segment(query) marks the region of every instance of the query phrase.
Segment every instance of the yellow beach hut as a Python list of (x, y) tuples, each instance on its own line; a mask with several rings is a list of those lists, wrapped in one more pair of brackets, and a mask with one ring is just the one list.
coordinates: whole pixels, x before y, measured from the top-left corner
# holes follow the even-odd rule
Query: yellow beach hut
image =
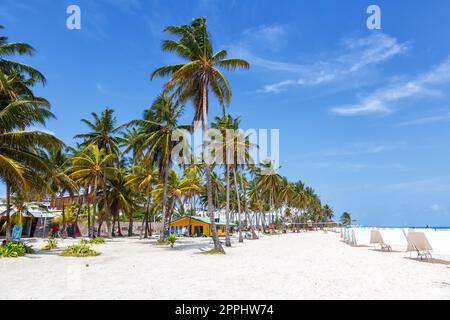
[[(192, 216), (193, 217), (186, 216), (173, 221), (169, 225), (171, 233), (182, 235), (211, 236), (212, 236), (210, 218), (206, 217)], [(219, 236), (225, 236), (226, 234), (225, 223), (216, 220), (216, 224), (217, 232)], [(235, 225), (230, 223), (230, 226), (232, 227)]]

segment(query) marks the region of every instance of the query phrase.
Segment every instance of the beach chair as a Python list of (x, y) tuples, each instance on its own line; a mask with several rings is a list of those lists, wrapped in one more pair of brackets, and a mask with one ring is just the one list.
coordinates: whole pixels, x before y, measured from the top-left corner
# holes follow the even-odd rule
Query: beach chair
[(371, 230), (367, 228), (354, 228), (352, 229), (351, 230), (351, 240), (350, 244), (353, 246), (369, 246), (370, 242)]
[(380, 244), (381, 250), (386, 251), (393, 251), (392, 246), (405, 248), (403, 250), (407, 248), (408, 244), (407, 240), (405, 235), (401, 229), (376, 229), (371, 231), (371, 237), (370, 244)]
[(432, 248), (424, 232), (419, 232), (411, 231), (407, 233), (408, 247), (407, 251), (415, 251), (417, 254), (417, 258), (421, 260), (425, 260), (432, 261), (432, 256), (431, 252)]
[(392, 251), (392, 247), (384, 242), (380, 230), (371, 230), (370, 240), (370, 244), (379, 244), (381, 248), (382, 251)]

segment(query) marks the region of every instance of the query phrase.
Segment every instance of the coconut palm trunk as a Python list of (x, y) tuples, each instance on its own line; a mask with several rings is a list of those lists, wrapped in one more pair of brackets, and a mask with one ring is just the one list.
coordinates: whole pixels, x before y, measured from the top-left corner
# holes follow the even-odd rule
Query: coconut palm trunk
[(133, 215), (131, 211), (129, 219), (128, 231), (128, 235), (129, 237), (133, 236), (133, 224), (134, 220), (133, 219)]
[(145, 208), (144, 217), (141, 226), (140, 235), (140, 239), (142, 239), (142, 235), (144, 232), (144, 238), (148, 238), (148, 229), (146, 225), (146, 221), (148, 221), (148, 217), (150, 204), (150, 195), (148, 195), (146, 200), (146, 204)]
[(168, 162), (167, 160), (165, 168), (163, 169), (164, 173), (164, 178), (163, 195), (163, 199), (162, 216), (161, 220), (160, 241), (165, 243), (166, 239), (166, 222), (165, 224), (166, 219), (167, 199), (168, 179), (168, 175), (169, 171), (168, 164), (169, 160)]
[[(211, 169), (210, 164), (204, 161), (205, 173), (206, 173), (207, 195), (208, 200), (207, 202), (208, 212), (210, 219), (212, 236), (214, 244), (214, 249), (220, 252), (225, 253), (225, 252), (219, 240), (215, 220), (215, 216), (213, 210), (213, 199), (211, 183)], [(202, 126), (204, 137), (206, 136), (208, 128), (208, 123), (207, 108), (208, 100), (207, 83), (204, 83), (202, 90), (202, 113), (203, 119)]]
[(66, 229), (66, 223), (65, 210), (64, 195), (64, 191), (61, 191), (61, 197), (62, 215), (62, 225), (61, 236), (64, 240), (67, 236)]
[(107, 172), (103, 171), (103, 193), (105, 212), (105, 217), (107, 228), (107, 237), (110, 238), (111, 238), (112, 234), (112, 228), (110, 218), (110, 209), (108, 205), (107, 198), (107, 182), (106, 173)]
[(97, 210), (97, 189), (98, 179), (98, 175), (96, 175), (94, 180), (93, 199), (93, 208), (92, 227), (92, 237), (94, 237), (96, 236), (95, 229), (95, 222)]
[(243, 241), (243, 239), (241, 223), (241, 210), (240, 197), (238, 185), (236, 170), (234, 167), (233, 170), (234, 179), (235, 187), (237, 200), (238, 214), (238, 224), (239, 242), (242, 243)]
[(249, 216), (248, 209), (246, 192), (246, 188), (245, 186), (242, 172), (240, 172), (240, 177), (241, 187), (243, 191), (244, 203), (244, 211), (246, 222), (248, 221), (250, 228), (253, 240), (258, 239), (258, 238), (254, 229), (253, 222), (251, 218)]
[(8, 243), (11, 239), (11, 227), (10, 214), (11, 208), (10, 204), (11, 200), (11, 187), (9, 183), (7, 181), (6, 183), (6, 240)]
[(88, 235), (89, 239), (92, 235), (91, 228), (91, 185), (88, 186), (87, 199), (87, 203), (88, 227)]
[(225, 176), (226, 182), (226, 206), (225, 210), (226, 226), (226, 239), (225, 244), (227, 247), (231, 247), (230, 228), (230, 190), (229, 183), (230, 185), (229, 172), (229, 167), (227, 164), (225, 167), (225, 172), (226, 178)]

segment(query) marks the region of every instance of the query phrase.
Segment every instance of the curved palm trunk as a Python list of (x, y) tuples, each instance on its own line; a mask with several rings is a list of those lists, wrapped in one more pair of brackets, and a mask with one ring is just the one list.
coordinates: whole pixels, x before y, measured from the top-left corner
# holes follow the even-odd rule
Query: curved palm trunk
[(253, 240), (258, 239), (253, 224), (253, 218), (252, 220), (249, 216), (247, 202), (246, 192), (246, 188), (245, 186), (242, 172), (240, 172), (240, 177), (241, 187), (243, 191), (244, 203), (244, 211), (246, 222), (248, 221), (250, 228)]
[(61, 196), (62, 214), (62, 226), (61, 235), (63, 239), (67, 238), (66, 225), (65, 209), (64, 196), (64, 192), (61, 192)]
[(144, 218), (141, 225), (140, 235), (140, 239), (142, 239), (142, 235), (144, 232), (144, 238), (148, 238), (148, 229), (146, 223), (148, 223), (148, 218), (150, 202), (150, 195), (148, 195), (146, 201), (146, 205), (144, 214)]
[[(223, 248), (218, 237), (215, 220), (215, 216), (213, 210), (213, 200), (211, 184), (211, 169), (209, 164), (205, 160), (204, 164), (206, 175), (207, 192), (208, 204), (208, 212), (210, 219), (212, 236), (214, 244), (214, 249), (220, 252), (225, 253)], [(202, 111), (203, 119), (202, 126), (204, 137), (205, 137), (208, 128), (207, 115), (207, 84), (204, 84), (202, 90)]]
[(164, 176), (163, 197), (163, 202), (162, 215), (161, 222), (160, 239), (161, 243), (166, 241), (166, 219), (167, 199), (168, 179), (168, 163), (166, 163), (167, 165), (164, 170)]
[(242, 243), (243, 241), (242, 231), (241, 222), (241, 211), (240, 198), (238, 186), (236, 170), (234, 167), (233, 170), (234, 179), (235, 187), (237, 200), (238, 214), (238, 226), (239, 238), (239, 242)]
[(88, 235), (89, 239), (92, 235), (91, 232), (91, 187), (89, 184), (88, 189), (87, 198), (87, 202), (88, 226)]
[(107, 228), (107, 237), (110, 238), (111, 238), (112, 234), (112, 228), (110, 218), (110, 209), (108, 205), (107, 198), (107, 183), (106, 174), (104, 170), (103, 173), (103, 194), (105, 210), (105, 217)]
[(129, 237), (133, 236), (133, 224), (134, 220), (133, 219), (133, 215), (131, 211), (129, 219), (128, 231), (128, 235)]
[(116, 214), (114, 214), (112, 215), (113, 219), (112, 224), (111, 236), (114, 237), (116, 236), (115, 231), (115, 225), (117, 221), (117, 217)]
[(120, 219), (119, 212), (117, 212), (117, 218), (116, 218), (118, 230), (118, 235), (119, 237), (123, 237), (122, 231), (121, 230)]
[(98, 175), (96, 175), (95, 178), (94, 182), (93, 197), (93, 208), (92, 227), (92, 237), (94, 237), (96, 236), (95, 229), (95, 222), (97, 210), (97, 189), (98, 179)]
[(11, 228), (10, 213), (11, 207), (10, 209), (11, 195), (11, 188), (9, 183), (7, 181), (6, 183), (6, 240), (8, 243), (11, 239)]
[(230, 185), (229, 173), (229, 169), (228, 165), (225, 166), (226, 184), (226, 207), (225, 211), (226, 225), (226, 239), (225, 244), (227, 247), (231, 247), (230, 228), (230, 190), (229, 183)]

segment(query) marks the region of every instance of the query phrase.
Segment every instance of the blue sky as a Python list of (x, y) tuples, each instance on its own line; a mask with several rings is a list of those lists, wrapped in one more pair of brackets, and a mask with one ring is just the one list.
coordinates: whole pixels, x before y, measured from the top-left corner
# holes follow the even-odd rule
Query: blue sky
[[(280, 128), (281, 172), (292, 180), (301, 179), (316, 189), (324, 203), (330, 203), (338, 216), (346, 209), (362, 224), (383, 225), (450, 225), (450, 93), (448, 89), (450, 82), (450, 3), (446, 1), (282, 1), (175, 1), (116, 0), (78, 1), (29, 0), (25, 1), (1, 0), (0, 21), (11, 41), (23, 41), (32, 44), (38, 52), (34, 57), (22, 59), (46, 73), (49, 85), (36, 91), (50, 100), (58, 120), (51, 120), (46, 128), (71, 144), (74, 135), (86, 129), (79, 121), (93, 111), (100, 112), (106, 106), (114, 108), (121, 123), (138, 117), (160, 91), (163, 80), (149, 81), (149, 74), (156, 67), (177, 61), (175, 57), (160, 51), (161, 40), (167, 38), (162, 32), (164, 26), (189, 23), (193, 17), (206, 16), (216, 49), (226, 48), (232, 56), (246, 58), (252, 65), (251, 71), (241, 71), (228, 75), (233, 89), (232, 114), (241, 116), (243, 128)], [(366, 9), (371, 4), (379, 4), (382, 14), (382, 30), (368, 30), (366, 26)], [(81, 30), (67, 30), (66, 25), (66, 7), (72, 3), (81, 7)], [(186, 123), (191, 121), (192, 111), (189, 107), (185, 115)], [(217, 104), (212, 105), (213, 114), (219, 110)], [(1, 185), (0, 194), (5, 194)]]

